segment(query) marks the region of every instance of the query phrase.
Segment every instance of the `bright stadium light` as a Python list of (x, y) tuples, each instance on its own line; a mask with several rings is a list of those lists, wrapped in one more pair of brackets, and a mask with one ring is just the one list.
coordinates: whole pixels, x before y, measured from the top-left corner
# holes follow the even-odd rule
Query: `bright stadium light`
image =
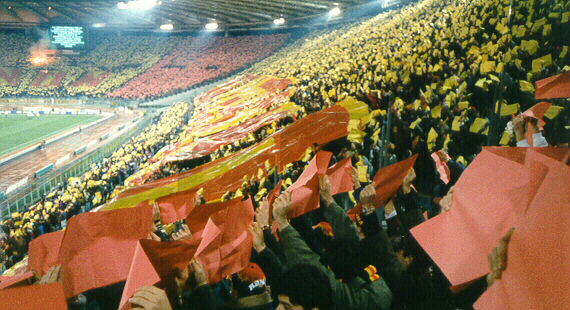
[(281, 25), (285, 23), (285, 19), (282, 17), (280, 17), (282, 18), (274, 19), (273, 23), (276, 25)]
[(92, 27), (97, 28), (102, 28), (106, 26), (106, 24), (104, 23), (96, 23), (92, 25)]
[(132, 1), (124, 2), (118, 2), (117, 5), (118, 8), (123, 10), (130, 9), (143, 9), (143, 10), (152, 8), (153, 7), (157, 4), (156, 0), (130, 0)]
[(206, 24), (205, 27), (207, 30), (214, 30), (218, 29), (219, 25), (216, 22), (213, 22)]
[(341, 15), (342, 12), (340, 8), (339, 7), (336, 7), (332, 8), (329, 12), (329, 16), (332, 17), (336, 17), (340, 15)]
[(160, 26), (161, 31), (162, 30), (164, 30), (168, 31), (173, 29), (173, 24), (164, 24)]

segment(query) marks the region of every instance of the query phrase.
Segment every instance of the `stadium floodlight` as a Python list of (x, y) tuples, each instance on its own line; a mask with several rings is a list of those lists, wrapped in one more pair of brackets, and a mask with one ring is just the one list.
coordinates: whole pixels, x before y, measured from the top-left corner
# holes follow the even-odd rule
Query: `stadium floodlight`
[(164, 30), (168, 31), (173, 29), (173, 27), (174, 29), (173, 24), (164, 24), (160, 26), (161, 31), (162, 30)]
[(332, 17), (336, 17), (340, 15), (341, 15), (342, 12), (340, 8), (338, 6), (333, 8), (329, 11), (329, 16)]
[(130, 0), (132, 1), (124, 2), (118, 2), (117, 5), (118, 8), (123, 10), (130, 9), (149, 9), (153, 7), (157, 4), (157, 0)]
[(102, 28), (106, 26), (106, 24), (104, 23), (96, 23), (92, 25), (92, 27), (97, 28)]
[(273, 23), (276, 25), (281, 25), (285, 23), (285, 19), (282, 17), (280, 17), (282, 18), (274, 19)]
[(208, 30), (214, 30), (218, 29), (219, 26), (218, 23), (214, 22), (212, 22), (207, 24), (206, 23), (205, 28)]

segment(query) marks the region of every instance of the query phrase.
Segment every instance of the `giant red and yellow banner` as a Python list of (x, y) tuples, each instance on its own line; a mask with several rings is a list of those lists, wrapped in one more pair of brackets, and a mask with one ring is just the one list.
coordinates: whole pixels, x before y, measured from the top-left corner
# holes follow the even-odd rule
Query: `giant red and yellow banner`
[(206, 164), (181, 174), (146, 184), (126, 190), (103, 208), (105, 210), (135, 206), (139, 203), (147, 200), (152, 201), (165, 196), (202, 187), (206, 190), (204, 195), (207, 200), (219, 199), (226, 191), (234, 191), (241, 187), (243, 175), (254, 176), (259, 168), (263, 169), (267, 160), (273, 166), (278, 166), (280, 170), (288, 163), (298, 160), (307, 148), (315, 144), (322, 145), (347, 135), (347, 128), (351, 116), (348, 110), (340, 106), (334, 106), (328, 109), (311, 114), (295, 122), (289, 126), (263, 140), (257, 144), (224, 158)]

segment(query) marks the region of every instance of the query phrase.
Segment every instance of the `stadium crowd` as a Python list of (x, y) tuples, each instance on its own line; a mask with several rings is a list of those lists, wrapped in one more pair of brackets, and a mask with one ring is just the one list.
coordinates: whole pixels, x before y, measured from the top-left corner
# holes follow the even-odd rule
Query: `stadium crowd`
[[(153, 181), (232, 154), (262, 140), (294, 120), (322, 110), (350, 97), (355, 97), (368, 104), (371, 118), (357, 135), (326, 145), (313, 145), (299, 160), (288, 164), (281, 173), (269, 165), (257, 175), (244, 175), (242, 188), (223, 194), (222, 201), (251, 200), (255, 210), (255, 222), (249, 226), (253, 246), (250, 264), (242, 270), (212, 284), (203, 261), (193, 259), (180, 271), (176, 272), (162, 288), (147, 286), (138, 289), (128, 300), (133, 306), (149, 309), (470, 309), (481, 294), (497, 280), (505, 269), (506, 251), (512, 230), (499, 240), (489, 256), (489, 272), (471, 283), (459, 293), (453, 293), (446, 277), (411, 235), (410, 230), (430, 218), (449, 211), (455, 184), (486, 143), (495, 102), (502, 106), (500, 132), (502, 145), (527, 145), (524, 130), (539, 131), (538, 121), (518, 114), (535, 105), (533, 81), (568, 70), (569, 4), (564, 1), (514, 1), (510, 17), (508, 2), (496, 0), (485, 1), (427, 0), (354, 24), (316, 34), (289, 46), (250, 68), (251, 73), (296, 78), (294, 102), (303, 109), (273, 125), (265, 126), (234, 144), (224, 145), (201, 161), (181, 162), (165, 167), (148, 180)], [(89, 176), (107, 174), (108, 180), (117, 179), (97, 202), (101, 203), (114, 195), (112, 190), (162, 146), (177, 142), (185, 110), (181, 104), (158, 121), (166, 129), (156, 138), (157, 125), (117, 152), (104, 171), (92, 172), (77, 182), (89, 190)], [(292, 197), (287, 189), (301, 177), (322, 150), (333, 151), (330, 166), (350, 157), (351, 191), (333, 195), (329, 176), (319, 177), (318, 194), (321, 208), (290, 219)], [(385, 165), (406, 160), (414, 154), (419, 156), (398, 183), (396, 191), (380, 206), (375, 202), (379, 192), (373, 178)], [(12, 257), (24, 253), (27, 242), (18, 241), (35, 235), (41, 225), (29, 224), (31, 220), (43, 216), (35, 209), (23, 215), (16, 214), (4, 227), (15, 230), (9, 232), (8, 254)], [(118, 307), (123, 283), (85, 293), (69, 302), (71, 306), (84, 309)], [(148, 238), (156, 241), (173, 242), (192, 238), (199, 231), (191, 231), (189, 222), (162, 223), (159, 208), (153, 208), (153, 231)], [(60, 202), (53, 229), (65, 227), (67, 207), (74, 211), (74, 184), (68, 191), (52, 194)], [(564, 144), (568, 136), (554, 136), (552, 121), (547, 121), (534, 143)], [(60, 266), (52, 266), (39, 283), (61, 281)], [(209, 188), (202, 188), (191, 201), (197, 210), (207, 209), (203, 195)], [(443, 182), (437, 161), (445, 163), (449, 170), (449, 182)], [(389, 143), (383, 144), (382, 126), (391, 121)], [(144, 150), (149, 138), (155, 138), (155, 148)], [(95, 191), (109, 184), (92, 182)], [(271, 196), (276, 187), (284, 191), (279, 195)], [(97, 193), (82, 196), (85, 202)], [(503, 97), (496, 97), (495, 90), (500, 89)], [(39, 205), (45, 209), (50, 197)]]
[(120, 99), (148, 99), (181, 91), (228, 75), (266, 57), (281, 47), (287, 40), (289, 34), (258, 35), (231, 37), (196, 37), (105, 34), (92, 34), (90, 43), (93, 47), (72, 58), (46, 56), (49, 62), (41, 67), (37, 67), (30, 63), (35, 53), (45, 53), (46, 44), (34, 43), (30, 37), (15, 33), (0, 33), (0, 40), (6, 44), (4, 52), (7, 56), (0, 61), (0, 96), (69, 96), (108, 97)]
[(3, 270), (9, 268), (27, 255), (29, 242), (39, 235), (65, 229), (68, 219), (77, 214), (89, 211), (104, 203), (119, 192), (126, 178), (135, 172), (159, 150), (166, 145), (175, 143), (187, 117), (186, 113), (188, 108), (187, 104), (178, 104), (171, 109), (153, 118), (151, 125), (140, 134), (123, 145), (110, 156), (100, 163), (92, 164), (91, 169), (80, 177), (73, 177), (60, 184), (27, 211), (22, 213), (16, 212), (12, 214), (11, 219), (2, 222), (0, 257)]
[(149, 70), (130, 81), (124, 86), (109, 94), (109, 97), (151, 99), (158, 96), (163, 96), (178, 91), (183, 90), (206, 81), (225, 76), (242, 69), (248, 65), (266, 57), (281, 47), (289, 36), (288, 34), (242, 36), (234, 37), (206, 37), (200, 38), (190, 37), (182, 39), (172, 51)]

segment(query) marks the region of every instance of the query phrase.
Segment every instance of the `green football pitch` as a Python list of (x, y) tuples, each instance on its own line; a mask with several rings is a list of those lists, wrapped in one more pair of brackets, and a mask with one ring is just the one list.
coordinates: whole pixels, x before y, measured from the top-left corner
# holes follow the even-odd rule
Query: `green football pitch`
[(42, 115), (39, 117), (30, 117), (18, 114), (16, 115), (9, 114), (7, 115), (0, 115), (0, 156), (14, 151), (47, 138), (71, 128), (86, 124), (102, 118), (102, 116), (90, 115)]

